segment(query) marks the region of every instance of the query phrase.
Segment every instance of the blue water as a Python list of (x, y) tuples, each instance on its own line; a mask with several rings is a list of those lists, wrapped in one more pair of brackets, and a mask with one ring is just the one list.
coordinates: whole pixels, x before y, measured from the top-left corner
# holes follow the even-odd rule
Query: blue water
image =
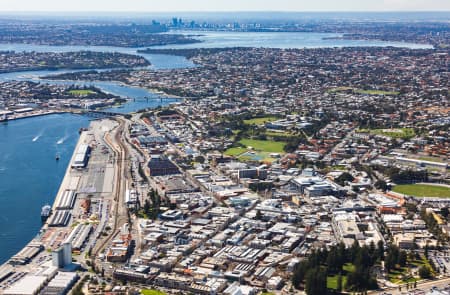
[[(0, 122), (0, 242), (0, 264), (16, 253), (37, 233), (41, 227), (40, 216), (41, 207), (47, 203), (52, 204), (79, 136), (78, 131), (80, 127), (87, 127), (89, 123), (88, 118), (82, 116), (67, 114), (56, 114), (52, 115), (11, 121), (5, 124)], [(56, 153), (60, 155), (60, 161), (55, 160)]]
[(342, 40), (326, 39), (326, 38), (343, 36), (342, 34), (328, 33), (292, 32), (237, 32), (215, 31), (174, 31), (170, 33), (180, 33), (190, 35), (194, 35), (194, 38), (201, 40), (202, 43), (160, 46), (154, 48), (212, 48), (235, 47), (253, 47), (276, 48), (309, 48), (332, 47), (356, 47), (367, 46), (371, 47), (378, 46), (384, 47), (388, 46), (397, 47), (405, 47), (415, 49), (428, 48), (432, 48), (431, 45), (402, 42), (367, 40)]

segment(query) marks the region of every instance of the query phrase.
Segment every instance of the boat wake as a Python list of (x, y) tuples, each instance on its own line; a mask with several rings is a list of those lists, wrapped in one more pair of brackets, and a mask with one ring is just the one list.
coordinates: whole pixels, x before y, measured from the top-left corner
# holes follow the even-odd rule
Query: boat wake
[(39, 140), (40, 137), (44, 134), (45, 128), (39, 132), (32, 140), (32, 142), (37, 142), (35, 141)]
[(65, 136), (64, 137), (59, 139), (57, 142), (58, 145), (60, 145), (64, 143), (68, 138), (70, 136), (67, 135)]

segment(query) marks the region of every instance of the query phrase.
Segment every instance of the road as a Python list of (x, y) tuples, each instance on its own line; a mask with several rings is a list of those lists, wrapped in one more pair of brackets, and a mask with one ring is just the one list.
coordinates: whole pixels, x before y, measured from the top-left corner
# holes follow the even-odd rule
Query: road
[(422, 293), (419, 291), (426, 291), (424, 292), (430, 291), (433, 287), (437, 287), (438, 289), (442, 289), (447, 288), (450, 284), (450, 278), (443, 278), (445, 279), (424, 282), (422, 283), (418, 283), (416, 288), (407, 290), (405, 285), (401, 287), (401, 290), (399, 287), (390, 289), (388, 289), (381, 291), (374, 291), (367, 293), (370, 294), (390, 294), (394, 295), (407, 294), (417, 294)]

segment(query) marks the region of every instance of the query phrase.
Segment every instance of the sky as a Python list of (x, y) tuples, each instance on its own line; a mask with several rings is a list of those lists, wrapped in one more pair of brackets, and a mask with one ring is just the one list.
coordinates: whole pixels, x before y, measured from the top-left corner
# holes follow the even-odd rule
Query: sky
[(99, 11), (112, 12), (190, 12), (195, 11), (199, 12), (206, 11), (444, 11), (450, 11), (450, 0), (317, 0), (313, 1), (309, 0), (68, 0), (0, 0), (0, 11), (5, 12), (56, 11), (79, 12)]

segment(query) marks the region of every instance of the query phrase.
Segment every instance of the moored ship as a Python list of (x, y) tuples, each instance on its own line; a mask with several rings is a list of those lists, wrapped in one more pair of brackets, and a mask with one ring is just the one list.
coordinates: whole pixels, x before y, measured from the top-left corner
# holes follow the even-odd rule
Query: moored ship
[(41, 218), (42, 222), (45, 222), (47, 220), (51, 213), (51, 206), (47, 204), (48, 205), (43, 206), (41, 210)]

